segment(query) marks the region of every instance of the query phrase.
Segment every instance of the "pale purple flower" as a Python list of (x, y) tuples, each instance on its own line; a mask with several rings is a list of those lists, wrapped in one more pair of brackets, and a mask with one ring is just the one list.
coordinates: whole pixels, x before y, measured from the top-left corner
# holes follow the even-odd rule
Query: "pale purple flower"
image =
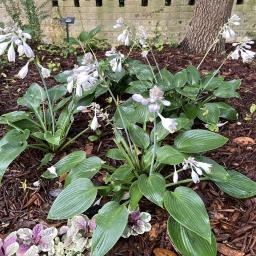
[(159, 112), (158, 115), (160, 117), (162, 125), (168, 132), (172, 133), (176, 132), (177, 128), (177, 122), (174, 120), (176, 119), (168, 118), (163, 117)]
[(119, 36), (118, 34), (117, 41), (118, 41), (122, 43), (126, 46), (130, 45), (129, 44), (129, 32), (127, 27)]
[(149, 223), (151, 219), (151, 215), (150, 214), (146, 212), (134, 211), (129, 214), (128, 223), (122, 235), (122, 237), (127, 238), (132, 235), (135, 236), (142, 234), (151, 230), (151, 224)]
[(122, 70), (122, 60), (124, 59), (124, 55), (120, 52), (116, 51), (117, 50), (113, 47), (110, 51), (106, 51), (105, 56), (109, 57), (112, 59), (109, 62), (110, 65), (113, 72), (121, 72)]
[(239, 59), (239, 57), (241, 57), (244, 63), (251, 62), (256, 55), (256, 53), (248, 49), (251, 49), (251, 45), (255, 43), (250, 39), (246, 37), (241, 42), (237, 43), (233, 43), (233, 47), (234, 45), (236, 48), (234, 51), (230, 56), (233, 59)]
[(0, 256), (10, 256), (15, 255), (19, 248), (19, 243), (18, 245), (17, 239), (16, 232), (11, 232), (3, 241), (0, 237)]
[(165, 106), (170, 106), (170, 102), (164, 99), (164, 94), (162, 90), (159, 87), (155, 86), (151, 89), (150, 88), (149, 98), (145, 98), (141, 95), (139, 94), (134, 94), (132, 97), (133, 100), (142, 104), (143, 105), (148, 105), (149, 111), (150, 112), (157, 112), (160, 110), (161, 104)]
[(211, 172), (212, 164), (204, 163), (205, 162), (200, 162), (195, 160), (194, 157), (189, 157), (189, 158), (185, 160), (182, 164), (183, 166), (183, 170), (191, 169), (191, 176), (194, 183), (196, 183), (200, 182), (199, 175), (200, 177), (203, 173), (203, 171), (207, 173), (209, 173)]
[(124, 26), (124, 20), (121, 16), (116, 22), (116, 23), (113, 27), (114, 29), (121, 28)]
[(83, 65), (87, 65), (92, 63), (94, 60), (94, 58), (91, 52), (87, 52), (89, 53), (85, 53), (82, 60), (81, 64)]
[(41, 73), (43, 77), (43, 78), (47, 78), (50, 77), (51, 73), (51, 71), (49, 69), (45, 68), (41, 65), (39, 63), (39, 66)]

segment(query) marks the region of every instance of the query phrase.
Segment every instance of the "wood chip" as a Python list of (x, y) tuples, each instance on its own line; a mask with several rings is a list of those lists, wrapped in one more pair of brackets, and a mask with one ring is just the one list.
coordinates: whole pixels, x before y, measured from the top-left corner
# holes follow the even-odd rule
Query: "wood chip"
[(234, 139), (233, 142), (235, 142), (237, 144), (242, 146), (255, 144), (255, 140), (249, 137), (238, 137)]
[(155, 248), (153, 252), (155, 256), (177, 256), (177, 254), (169, 250), (161, 248)]
[(219, 252), (226, 256), (244, 256), (245, 254), (243, 252), (235, 250), (236, 249), (231, 248), (224, 244), (219, 244), (217, 245), (218, 251)]

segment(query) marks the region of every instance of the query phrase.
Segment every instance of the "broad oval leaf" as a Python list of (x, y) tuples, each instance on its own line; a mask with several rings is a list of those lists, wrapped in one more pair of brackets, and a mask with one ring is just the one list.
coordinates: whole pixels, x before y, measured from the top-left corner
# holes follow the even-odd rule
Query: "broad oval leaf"
[(128, 212), (127, 208), (123, 206), (118, 204), (117, 202), (111, 201), (104, 205), (100, 210), (96, 217), (96, 228), (93, 233), (92, 240), (92, 245), (91, 256), (102, 256), (106, 255), (108, 251), (112, 248), (119, 239), (123, 233), (128, 221)]
[(214, 93), (215, 96), (221, 98), (230, 98), (234, 97), (239, 98), (239, 93), (235, 91), (239, 89), (241, 84), (241, 80), (230, 80), (232, 81), (223, 82), (222, 85), (215, 90)]
[(71, 170), (65, 180), (65, 186), (69, 185), (70, 183), (79, 178), (86, 178), (91, 179), (101, 168), (102, 160), (98, 157), (94, 156), (83, 160), (83, 161), (79, 163), (73, 168)]
[(174, 218), (170, 217), (168, 221), (168, 225), (167, 227), (168, 233), (175, 247), (182, 255), (183, 256), (216, 256), (217, 254), (217, 249), (216, 240), (213, 233), (211, 233), (211, 241), (210, 243), (201, 237), (187, 229), (183, 226), (178, 223)]
[(256, 183), (246, 176), (236, 171), (231, 170), (233, 171), (228, 171), (229, 176), (230, 176), (226, 182), (215, 182), (220, 189), (229, 195), (236, 198), (247, 198), (252, 197), (256, 195)]
[(97, 189), (89, 179), (81, 178), (74, 181), (61, 192), (54, 202), (50, 210), (48, 215), (48, 219), (67, 219), (72, 217), (78, 214), (80, 214), (87, 210), (93, 203), (96, 197), (97, 193)]
[(115, 160), (126, 160), (125, 156), (123, 155), (121, 151), (117, 148), (115, 148), (108, 150), (108, 151), (106, 155), (107, 157)]
[(138, 185), (141, 192), (148, 200), (152, 202), (161, 207), (163, 207), (163, 198), (165, 190), (165, 187), (166, 185), (164, 177), (159, 174), (153, 174), (148, 177), (145, 175), (141, 175), (138, 179)]
[(143, 196), (143, 195), (140, 190), (139, 187), (137, 179), (135, 182), (133, 182), (130, 188), (129, 192), (130, 198), (129, 209), (133, 211), (135, 211), (137, 209), (139, 201), (140, 201)]
[(166, 209), (173, 218), (183, 226), (205, 239), (210, 242), (211, 240), (211, 228), (208, 215), (206, 209), (202, 200), (195, 191), (189, 188), (180, 186), (173, 191), (175, 192), (166, 192), (164, 196), (164, 205)]
[(199, 109), (198, 114), (198, 118), (204, 122), (206, 123), (217, 124), (219, 120), (220, 116), (220, 110), (218, 106), (214, 103), (206, 103)]
[(0, 119), (0, 124), (5, 124), (17, 122), (21, 120), (24, 120), (32, 118), (30, 117), (32, 116), (28, 113), (24, 111), (13, 111), (15, 112), (10, 112), (1, 116)]
[(180, 152), (172, 147), (168, 145), (165, 145), (165, 146), (158, 148), (156, 152), (157, 157), (157, 161), (160, 163), (171, 165), (174, 165), (179, 164), (183, 162), (185, 158), (185, 155)]
[(179, 88), (184, 86), (188, 81), (187, 71), (185, 70), (184, 70), (177, 72), (174, 76), (174, 81), (175, 87), (178, 87)]
[(182, 152), (189, 153), (197, 153), (204, 152), (218, 148), (224, 145), (228, 140), (227, 138), (223, 136), (206, 130), (196, 129), (197, 130), (192, 130), (186, 131), (175, 138), (174, 143), (177, 149)]
[(133, 124), (131, 124), (128, 129), (129, 130), (129, 134), (131, 139), (134, 144), (140, 147), (145, 149), (149, 146), (150, 142), (150, 140), (149, 136), (142, 128), (137, 125)]

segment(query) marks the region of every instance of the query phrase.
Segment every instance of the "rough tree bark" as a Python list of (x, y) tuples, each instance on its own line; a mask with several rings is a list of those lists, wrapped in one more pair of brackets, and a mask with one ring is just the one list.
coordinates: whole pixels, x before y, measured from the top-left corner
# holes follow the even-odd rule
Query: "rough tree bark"
[[(185, 37), (181, 44), (183, 48), (191, 52), (200, 53), (205, 53), (216, 38), (220, 29), (230, 16), (232, 9), (234, 0), (195, 0), (195, 8), (194, 15), (190, 23)], [(224, 41), (223, 40), (213, 49), (217, 52), (220, 52), (224, 50)]]

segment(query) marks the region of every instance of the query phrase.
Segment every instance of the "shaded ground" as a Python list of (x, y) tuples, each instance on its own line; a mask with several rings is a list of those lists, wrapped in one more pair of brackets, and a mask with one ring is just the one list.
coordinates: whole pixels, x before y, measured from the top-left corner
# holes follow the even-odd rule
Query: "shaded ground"
[[(41, 154), (35, 150), (28, 150), (13, 163), (6, 174), (0, 189), (0, 237), (20, 227), (31, 226), (40, 221), (45, 221), (49, 209), (53, 199), (49, 194), (50, 190), (59, 186), (58, 182), (42, 180), (40, 189), (35, 191), (32, 184), (40, 178), (40, 173), (37, 169)], [(256, 256), (256, 199), (249, 199), (244, 201), (232, 199), (221, 192), (211, 183), (203, 182), (194, 187), (205, 202), (209, 213), (213, 230), (216, 235), (219, 246), (218, 250), (220, 256), (239, 256), (243, 255)], [(248, 122), (244, 120), (252, 103), (256, 103), (256, 62), (250, 65), (235, 61), (227, 61), (220, 73), (228, 79), (242, 79), (242, 85), (240, 91), (241, 98), (232, 100), (231, 104), (239, 111), (239, 123), (229, 123), (222, 127), (220, 133), (230, 138), (229, 142), (222, 148), (211, 153), (211, 157), (230, 169), (236, 169), (256, 181), (256, 148), (252, 140), (246, 139), (246, 143), (236, 142), (236, 137), (247, 137), (256, 140), (256, 117)], [(142, 236), (125, 239), (121, 239), (109, 255), (152, 255), (155, 248), (173, 249), (166, 233), (166, 226), (167, 214), (159, 208), (154, 207), (146, 200), (142, 205), (141, 209), (151, 212), (153, 218), (152, 223), (153, 227), (151, 232)], [(16, 110), (17, 106), (16, 101), (25, 91), (31, 82), (37, 81), (38, 76), (35, 70), (30, 71), (29, 77), (23, 81), (11, 79), (25, 62), (19, 61), (13, 65), (9, 65), (0, 71), (0, 114)], [(185, 53), (179, 49), (165, 47), (163, 51), (155, 55), (161, 67), (165, 67), (174, 73), (191, 64), (197, 65), (203, 57)], [(111, 132), (105, 129), (101, 139), (103, 144), (97, 145), (91, 144), (85, 136), (72, 146), (72, 150), (79, 149), (85, 149), (87, 153), (96, 154), (102, 157), (111, 143), (112, 145)], [(76, 61), (74, 56), (68, 59), (61, 59), (55, 54), (51, 55), (44, 51), (44, 61), (60, 62), (62, 70), (71, 69)], [(217, 68), (224, 57), (212, 55), (206, 59), (201, 68), (201, 72), (211, 71)], [(73, 132), (83, 129), (90, 118), (86, 115), (80, 115), (75, 123)], [(140, 53), (135, 51), (131, 53), (131, 57), (140, 59)], [(24, 190), (21, 185), (26, 181), (28, 188)], [(0, 127), (0, 137), (4, 132), (3, 127)], [(48, 80), (49, 85), (53, 85), (53, 80)], [(102, 57), (103, 52), (97, 54)]]

